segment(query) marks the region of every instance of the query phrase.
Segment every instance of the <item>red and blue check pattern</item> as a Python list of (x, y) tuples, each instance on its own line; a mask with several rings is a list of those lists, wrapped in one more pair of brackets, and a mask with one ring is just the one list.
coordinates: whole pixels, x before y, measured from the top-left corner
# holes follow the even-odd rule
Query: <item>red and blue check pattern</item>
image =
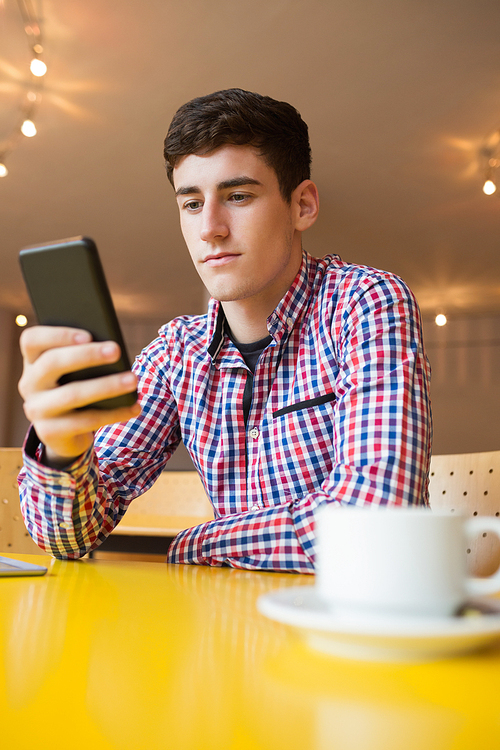
[(222, 307), (212, 299), (207, 316), (177, 318), (162, 328), (157, 339), (135, 360), (142, 410), (140, 418), (103, 428), (96, 436), (95, 447), (67, 472), (50, 470), (40, 464), (32, 451), (27, 450), (26, 468), (21, 477), (22, 506), (27, 526), (37, 544), (61, 558), (78, 558), (99, 545), (123, 516), (130, 502), (153, 484), (182, 437), (213, 504), (216, 519), (178, 534), (167, 553), (170, 562), (233, 566), (241, 568), (312, 572), (314, 568), (314, 510), (327, 501), (365, 506), (426, 504), (431, 435), (428, 364), (423, 351), (420, 318), (416, 302), (403, 282), (391, 274), (342, 262), (336, 255), (317, 260), (304, 253), (302, 266), (291, 288), (267, 321), (272, 340), (259, 359), (253, 379), (252, 401), (246, 426), (243, 414), (243, 395), (250, 374), (238, 350), (225, 333)]

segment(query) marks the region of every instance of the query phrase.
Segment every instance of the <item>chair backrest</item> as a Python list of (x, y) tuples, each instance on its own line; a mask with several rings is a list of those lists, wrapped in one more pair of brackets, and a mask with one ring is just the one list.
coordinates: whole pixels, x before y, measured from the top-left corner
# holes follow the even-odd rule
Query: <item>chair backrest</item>
[(33, 542), (26, 529), (21, 515), (17, 476), (22, 466), (22, 448), (0, 448), (0, 554), (4, 552), (27, 554), (45, 554), (42, 550)]
[[(482, 516), (486, 515), (500, 517), (500, 451), (481, 453), (432, 456), (431, 463), (429, 488), (431, 509), (442, 509), (463, 514), (467, 516)], [(495, 535), (485, 533), (470, 544), (467, 549), (469, 570), (476, 575), (490, 575), (500, 566), (500, 542)]]
[(200, 478), (196, 471), (164, 471), (158, 478), (152, 488), (133, 501), (129, 509), (135, 513), (147, 513), (170, 516), (185, 516), (204, 517), (208, 515), (213, 517), (213, 510), (207, 496)]
[(139, 497), (133, 500), (124, 517), (113, 533), (118, 534), (141, 535), (145, 536), (162, 535), (173, 536), (183, 529), (211, 520), (214, 516), (212, 507), (209, 501), (200, 478), (196, 471), (165, 471), (159, 477), (152, 488)]

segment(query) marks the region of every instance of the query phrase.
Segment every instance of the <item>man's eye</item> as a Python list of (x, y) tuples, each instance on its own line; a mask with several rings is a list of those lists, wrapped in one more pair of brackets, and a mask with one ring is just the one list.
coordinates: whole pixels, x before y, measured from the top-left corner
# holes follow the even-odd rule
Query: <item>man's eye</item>
[(202, 204), (201, 201), (193, 200), (184, 204), (184, 208), (192, 211), (197, 209), (201, 207)]
[(231, 200), (236, 203), (244, 202), (248, 197), (246, 194), (232, 194), (231, 196)]

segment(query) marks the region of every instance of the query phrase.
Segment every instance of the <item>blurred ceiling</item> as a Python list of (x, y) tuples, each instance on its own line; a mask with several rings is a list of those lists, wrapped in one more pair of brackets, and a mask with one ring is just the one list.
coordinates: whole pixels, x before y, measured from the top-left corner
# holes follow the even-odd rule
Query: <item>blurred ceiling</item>
[[(443, 311), (456, 316), (500, 313), (499, 194), (484, 196), (478, 154), (485, 139), (500, 126), (500, 3), (496, 0), (254, 0), (248, 3), (219, 0), (43, 0), (44, 58), (48, 65), (35, 139), (24, 138), (8, 160), (9, 175), (0, 180), (0, 306), (17, 312), (29, 310), (17, 262), (18, 250), (26, 245), (81, 234), (93, 236), (99, 247), (117, 307), (122, 316), (164, 321), (178, 314), (202, 312), (205, 297), (178, 230), (177, 209), (162, 165), (162, 141), (176, 108), (192, 97), (235, 85), (294, 103), (309, 126), (313, 152), (313, 176), (321, 192), (321, 217), (304, 238), (304, 246), (316, 256), (336, 251), (345, 259), (397, 272), (413, 287), (425, 315)], [(19, 114), (20, 101), (26, 92), (27, 43), (15, 0), (0, 0), (0, 140), (6, 136)]]

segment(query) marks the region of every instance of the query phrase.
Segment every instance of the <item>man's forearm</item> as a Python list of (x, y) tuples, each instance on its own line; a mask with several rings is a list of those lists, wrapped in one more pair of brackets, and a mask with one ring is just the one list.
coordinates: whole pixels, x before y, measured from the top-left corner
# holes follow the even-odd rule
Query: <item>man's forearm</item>
[(226, 516), (192, 528), (178, 534), (168, 550), (168, 562), (217, 566), (229, 565), (235, 568), (313, 573), (313, 517), (312, 504), (308, 503), (306, 508), (294, 507), (293, 503), (288, 504)]

